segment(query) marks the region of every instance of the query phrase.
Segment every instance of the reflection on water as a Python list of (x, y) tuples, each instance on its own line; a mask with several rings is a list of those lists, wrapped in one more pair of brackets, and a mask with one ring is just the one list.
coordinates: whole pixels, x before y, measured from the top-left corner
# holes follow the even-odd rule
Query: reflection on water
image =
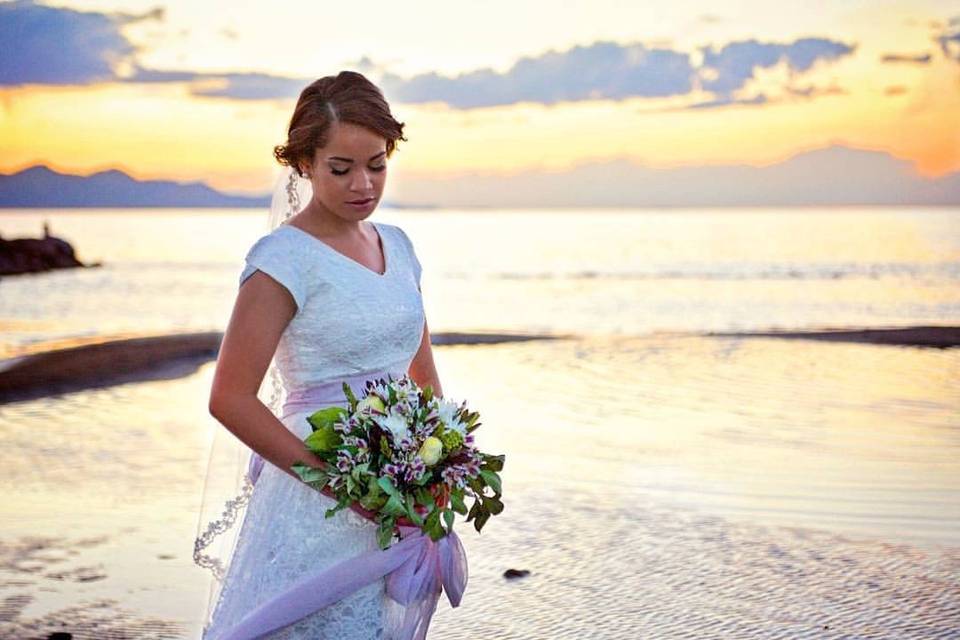
[[(957, 209), (865, 208), (847, 207), (818, 209), (525, 211), (501, 212), (378, 210), (372, 219), (401, 226), (411, 238), (423, 267), (423, 292), (432, 331), (509, 331), (600, 336), (649, 334), (657, 330), (690, 332), (939, 324), (960, 317), (960, 227)], [(53, 231), (74, 243), (82, 260), (103, 260), (104, 267), (0, 279), (0, 359), (14, 346), (78, 335), (221, 330), (226, 325), (247, 248), (266, 231), (262, 213), (240, 210), (0, 211), (0, 229), (5, 237), (40, 234), (43, 219), (50, 219)]]
[[(443, 599), (434, 624), (436, 637), (575, 638), (600, 629), (603, 637), (946, 637), (957, 627), (960, 590), (960, 442), (956, 414), (960, 359), (955, 351), (792, 340), (681, 337), (613, 338), (438, 347), (435, 354), (447, 397), (468, 399), (481, 413), (480, 446), (508, 456), (504, 476), (506, 510), (478, 534), (466, 523), (459, 530), (470, 557), (470, 583), (460, 609), (452, 610)], [(206, 573), (192, 564), (191, 551), (212, 419), (205, 413), (213, 363), (187, 378), (137, 383), (0, 407), (2, 566), (6, 613), (19, 613), (0, 635), (57, 630), (65, 608), (85, 605), (87, 614), (72, 616), (76, 638), (96, 613), (99, 629), (138, 630), (137, 637), (196, 637), (206, 593)], [(509, 582), (501, 576), (507, 568), (529, 569), (530, 576)]]

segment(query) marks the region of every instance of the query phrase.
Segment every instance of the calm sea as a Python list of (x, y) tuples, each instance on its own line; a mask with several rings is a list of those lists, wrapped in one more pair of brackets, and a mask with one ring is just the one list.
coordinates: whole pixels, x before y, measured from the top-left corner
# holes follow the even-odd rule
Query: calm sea
[[(470, 557), (470, 585), (458, 610), (441, 601), (431, 636), (451, 638), (817, 637), (949, 637), (960, 616), (960, 350), (701, 335), (706, 332), (960, 324), (960, 210), (895, 208), (797, 209), (470, 211), (376, 211), (371, 219), (401, 225), (413, 241), (422, 264), (426, 313), (432, 331), (495, 331), (562, 334), (565, 339), (433, 348), (446, 396), (468, 400), (483, 416), (479, 439), (483, 449), (508, 455), (504, 477), (506, 510), (477, 534), (467, 522), (459, 530)], [(197, 637), (208, 581), (191, 557), (208, 445), (216, 424), (205, 411), (214, 363), (179, 376), (0, 405), (0, 635), (17, 637), (66, 629), (78, 637)], [(40, 236), (44, 220), (87, 261), (102, 261), (104, 266), (0, 279), (0, 358), (88, 337), (224, 330), (246, 250), (265, 230), (265, 214), (241, 210), (33, 210), (0, 212), (2, 237)], [(508, 568), (529, 569), (532, 575), (510, 582), (500, 576)]]

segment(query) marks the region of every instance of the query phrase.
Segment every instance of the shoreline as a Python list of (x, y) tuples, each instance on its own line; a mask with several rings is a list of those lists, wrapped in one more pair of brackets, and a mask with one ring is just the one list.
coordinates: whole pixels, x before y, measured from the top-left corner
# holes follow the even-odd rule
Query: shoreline
[(703, 334), (712, 337), (771, 337), (789, 339), (807, 339), (889, 345), (943, 348), (960, 347), (960, 327), (953, 326), (924, 325), (919, 326), (864, 329), (828, 329), (816, 331), (733, 332), (729, 333), (721, 332)]
[[(0, 403), (36, 399), (69, 391), (110, 386), (126, 382), (176, 378), (188, 375), (208, 361), (216, 359), (224, 333), (206, 332), (144, 336), (120, 335), (57, 341), (14, 352), (13, 356), (0, 361)], [(933, 348), (960, 347), (960, 326), (913, 326), (875, 329), (831, 329), (815, 331), (729, 332), (693, 333), (654, 333), (652, 337), (717, 337), (803, 339)], [(578, 339), (577, 335), (491, 332), (438, 332), (431, 335), (433, 346), (496, 344), (537, 340)]]
[[(223, 336), (223, 331), (143, 336), (107, 336), (56, 341), (54, 349), (43, 349), (41, 344), (17, 352), (0, 363), (0, 403), (37, 399), (65, 392), (105, 387), (128, 382), (179, 378), (194, 372), (204, 363), (216, 359)], [(566, 338), (570, 336), (511, 333), (495, 333), (439, 332), (431, 335), (433, 345), (470, 345)]]

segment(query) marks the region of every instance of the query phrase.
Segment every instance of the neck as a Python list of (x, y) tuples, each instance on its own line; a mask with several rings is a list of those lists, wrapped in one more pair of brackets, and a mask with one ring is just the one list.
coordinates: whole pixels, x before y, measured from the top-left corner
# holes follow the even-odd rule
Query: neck
[(319, 236), (340, 237), (364, 237), (363, 220), (346, 220), (332, 213), (313, 198), (308, 205), (299, 214), (302, 218), (302, 223), (308, 226), (310, 230)]

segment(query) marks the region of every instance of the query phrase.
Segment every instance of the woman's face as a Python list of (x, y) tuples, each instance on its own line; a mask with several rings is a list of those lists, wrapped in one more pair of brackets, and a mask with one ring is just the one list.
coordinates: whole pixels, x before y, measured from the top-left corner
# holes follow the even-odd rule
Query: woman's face
[[(361, 220), (369, 216), (380, 202), (385, 184), (387, 171), (386, 140), (371, 130), (351, 123), (334, 122), (331, 126), (328, 143), (325, 147), (316, 149), (312, 165), (304, 168), (306, 174), (310, 176), (314, 200), (329, 212), (348, 220)], [(355, 206), (351, 202), (368, 199), (366, 204)]]

